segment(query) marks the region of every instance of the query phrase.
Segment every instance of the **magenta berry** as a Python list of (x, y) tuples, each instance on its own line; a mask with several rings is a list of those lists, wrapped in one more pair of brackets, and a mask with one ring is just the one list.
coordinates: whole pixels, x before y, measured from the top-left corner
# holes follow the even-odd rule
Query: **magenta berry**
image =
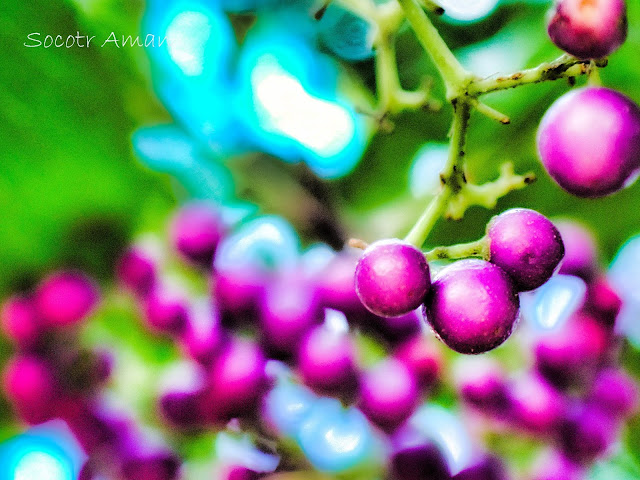
[(588, 282), (596, 275), (598, 268), (598, 254), (595, 240), (591, 231), (579, 223), (572, 221), (559, 221), (555, 223), (561, 235), (565, 248), (565, 255), (560, 267), (559, 273), (567, 275), (571, 275), (579, 277)]
[(150, 328), (156, 332), (161, 333), (175, 335), (181, 334), (185, 329), (188, 323), (189, 315), (188, 304), (180, 295), (167, 289), (158, 288), (145, 299), (144, 306), (145, 319)]
[(126, 456), (122, 461), (121, 471), (124, 480), (177, 480), (179, 477), (180, 461), (173, 453), (162, 451), (156, 452), (146, 452)]
[(640, 167), (640, 109), (637, 104), (621, 93), (606, 88), (596, 87), (588, 87), (569, 92), (564, 95), (552, 105), (542, 119), (537, 136), (538, 151), (542, 162), (549, 175), (566, 191), (577, 196), (593, 198), (611, 194), (621, 189), (637, 172)]
[(440, 376), (443, 361), (442, 356), (435, 346), (433, 339), (421, 334), (415, 336), (398, 346), (393, 356), (407, 367), (413, 374), (417, 380), (419, 385), (422, 390), (426, 390), (430, 389), (437, 383)]
[(41, 327), (32, 300), (26, 297), (18, 296), (13, 296), (4, 303), (0, 312), (0, 326), (4, 335), (21, 348), (30, 348), (36, 345), (41, 335)]
[(606, 57), (616, 50), (626, 39), (628, 30), (625, 0), (557, 0), (551, 13), (548, 28), (549, 35), (554, 44), (571, 55), (583, 59), (594, 59)]
[(637, 413), (640, 403), (640, 389), (634, 380), (622, 370), (617, 370), (612, 368), (608, 368), (599, 372), (588, 396), (588, 402), (618, 418), (625, 419)]
[(259, 322), (262, 340), (266, 350), (277, 357), (289, 357), (295, 353), (302, 338), (308, 330), (322, 322), (324, 313), (314, 286), (295, 273), (283, 275), (268, 286), (260, 304), (260, 317)]
[(489, 361), (476, 362), (474, 358), (473, 363), (465, 361), (459, 365), (456, 377), (461, 398), (466, 404), (484, 414), (504, 420), (510, 406), (509, 389), (505, 374), (499, 364)]
[(26, 423), (36, 424), (49, 420), (53, 416), (58, 389), (53, 371), (48, 363), (35, 356), (18, 356), (9, 361), (4, 371), (3, 384), (5, 393), (18, 414)]
[(613, 328), (615, 325), (617, 317), (622, 307), (622, 301), (617, 293), (609, 283), (605, 276), (593, 280), (588, 286), (586, 301), (583, 309), (604, 325)]
[(299, 372), (305, 384), (320, 394), (337, 396), (341, 395), (352, 396), (356, 388), (358, 377), (355, 346), (351, 338), (345, 333), (332, 331), (324, 326), (319, 326), (310, 331), (302, 341), (299, 348), (297, 362)]
[(468, 354), (479, 354), (490, 350), (502, 344), (510, 335), (518, 318), (519, 300), (511, 278), (499, 267), (483, 260), (469, 259), (458, 261), (445, 268), (436, 276), (425, 304), (426, 317), (435, 332), (444, 343), (457, 352)]
[(157, 275), (155, 262), (142, 248), (136, 247), (132, 247), (125, 252), (119, 260), (116, 266), (116, 275), (121, 284), (136, 294), (143, 297), (153, 290), (157, 281)]
[(41, 283), (35, 294), (35, 304), (39, 315), (47, 325), (59, 327), (69, 326), (79, 323), (87, 317), (98, 303), (99, 295), (97, 288), (87, 276), (79, 272), (61, 271), (50, 276)]
[(575, 405), (564, 418), (559, 429), (559, 439), (561, 450), (567, 458), (577, 463), (586, 463), (594, 460), (605, 453), (614, 443), (618, 429), (614, 418), (599, 408), (589, 405)]
[(547, 281), (553, 273), (564, 255), (564, 246), (558, 230), (546, 217), (537, 212), (527, 209), (511, 209), (493, 218), (488, 225), (487, 231), (490, 253), (490, 261), (501, 268), (510, 275), (518, 291), (525, 291), (535, 289)]
[(406, 314), (420, 306), (430, 288), (430, 278), (429, 267), (423, 253), (412, 245), (398, 240), (385, 240), (374, 243), (367, 248), (357, 264), (355, 276), (356, 291), (364, 306), (374, 314), (386, 317), (392, 317)]
[(193, 203), (184, 207), (176, 214), (171, 227), (171, 235), (173, 243), (178, 252), (191, 262), (205, 267), (210, 268), (218, 244), (224, 236), (226, 228), (221, 218), (213, 206), (205, 203)]
[(509, 390), (509, 420), (516, 426), (526, 431), (536, 434), (549, 436), (554, 433), (554, 429), (558, 426), (566, 411), (566, 399), (550, 384), (538, 375), (534, 374), (521, 377), (511, 384)]
[(249, 340), (239, 339), (232, 339), (214, 361), (209, 370), (209, 386), (206, 401), (207, 416), (214, 422), (222, 421), (222, 422), (251, 413), (255, 410), (259, 400), (266, 391), (268, 384), (265, 368), (266, 362), (264, 355), (258, 346)]
[(210, 365), (220, 350), (223, 346), (226, 339), (226, 334), (221, 325), (220, 315), (216, 305), (207, 300), (195, 302), (191, 310), (179, 339), (181, 347), (187, 355), (199, 363), (206, 366)]
[(393, 431), (408, 419), (417, 407), (419, 400), (419, 391), (416, 379), (406, 366), (394, 359), (388, 359), (383, 361), (370, 370), (363, 374), (360, 387), (360, 408), (369, 420), (387, 432)]
[(369, 315), (368, 318), (363, 318), (360, 327), (364, 330), (369, 331), (383, 341), (391, 345), (397, 345), (413, 337), (419, 335), (422, 330), (424, 323), (423, 315), (421, 309), (416, 309), (406, 314), (395, 317), (382, 317), (375, 315)]
[(392, 480), (448, 480), (452, 479), (446, 460), (440, 450), (432, 443), (411, 427), (405, 426), (395, 433), (391, 439), (392, 449), (390, 470)]

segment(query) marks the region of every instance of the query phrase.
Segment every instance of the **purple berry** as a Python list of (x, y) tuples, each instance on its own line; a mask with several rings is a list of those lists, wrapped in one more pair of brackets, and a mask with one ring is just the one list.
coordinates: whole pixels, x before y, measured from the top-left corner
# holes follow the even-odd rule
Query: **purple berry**
[(456, 366), (456, 378), (461, 398), (468, 405), (485, 414), (501, 420), (505, 419), (510, 404), (509, 391), (506, 376), (499, 364), (491, 360), (478, 361), (474, 358), (473, 363), (467, 359)]
[(488, 225), (487, 230), (490, 252), (490, 261), (501, 268), (510, 275), (519, 291), (526, 291), (534, 289), (540, 286), (548, 280), (564, 256), (564, 246), (557, 228), (544, 216), (537, 212), (527, 209), (511, 209), (493, 218)]
[(204, 267), (210, 268), (217, 246), (225, 234), (226, 228), (220, 216), (211, 205), (204, 203), (193, 203), (182, 208), (174, 217), (171, 228), (171, 235), (174, 246), (187, 260)]
[(635, 175), (640, 167), (640, 109), (631, 99), (616, 91), (599, 87), (588, 87), (566, 93), (551, 106), (542, 119), (537, 136), (538, 151), (542, 162), (549, 175), (565, 190), (577, 196), (593, 198), (611, 194), (623, 188)]
[(355, 283), (355, 273), (358, 260), (357, 256), (348, 251), (346, 252), (341, 252), (332, 259), (317, 277), (318, 290), (323, 306), (343, 312), (349, 318), (353, 316), (358, 317), (362, 315), (363, 311), (369, 313), (362, 304), (356, 292)]
[(538, 371), (552, 384), (558, 388), (564, 389), (574, 386), (584, 386), (592, 380), (601, 361), (609, 345), (610, 340), (605, 328), (592, 318), (583, 314), (572, 317), (559, 331), (551, 332), (538, 338), (534, 346), (534, 354)]
[(626, 40), (628, 30), (625, 0), (557, 0), (551, 13), (548, 28), (549, 35), (554, 44), (571, 55), (583, 59), (594, 59), (606, 57), (616, 50)]
[(561, 235), (565, 248), (565, 255), (560, 267), (559, 273), (561, 274), (577, 276), (588, 282), (595, 276), (598, 270), (598, 254), (595, 240), (591, 231), (582, 225), (574, 221), (560, 221), (555, 223)]
[(478, 462), (462, 471), (453, 477), (453, 480), (507, 480), (509, 477), (507, 470), (502, 460), (494, 455), (484, 455)]
[(253, 322), (259, 312), (259, 303), (264, 296), (265, 286), (271, 278), (259, 269), (246, 266), (240, 266), (216, 271), (213, 284), (213, 295), (222, 315), (221, 319), (224, 326), (233, 327)]
[(49, 325), (59, 327), (71, 326), (79, 323), (89, 315), (98, 303), (99, 297), (98, 289), (90, 279), (82, 273), (69, 271), (60, 271), (46, 278), (40, 285), (35, 294), (35, 303), (39, 316)]
[(262, 395), (267, 391), (268, 382), (265, 370), (266, 360), (262, 352), (256, 344), (248, 340), (240, 339), (232, 339), (219, 354), (212, 364), (209, 370), (209, 386), (206, 401), (207, 414), (213, 422), (226, 422), (233, 418), (240, 417), (254, 412)]
[(531, 433), (546, 436), (551, 435), (559, 424), (566, 410), (566, 402), (564, 396), (541, 377), (534, 374), (521, 377), (511, 384), (509, 390), (510, 403), (509, 412), (509, 420), (516, 426)]
[(610, 368), (599, 372), (588, 396), (588, 401), (614, 416), (625, 420), (637, 412), (640, 405), (640, 389), (634, 380), (623, 371)]
[(199, 363), (206, 366), (210, 365), (224, 344), (227, 335), (221, 325), (220, 315), (216, 305), (206, 299), (202, 301), (195, 301), (186, 322), (186, 324), (180, 336), (180, 344), (185, 353)]
[(449, 472), (446, 460), (438, 448), (415, 430), (407, 426), (399, 430), (391, 439), (392, 448), (390, 469), (392, 480), (448, 480), (452, 478)]
[(136, 453), (128, 452), (122, 460), (121, 468), (122, 474), (124, 480), (177, 480), (179, 477), (180, 461), (174, 453), (163, 451), (150, 451), (148, 452), (138, 452)]
[(119, 260), (116, 266), (116, 275), (121, 284), (139, 296), (144, 297), (153, 290), (156, 285), (157, 277), (156, 265), (153, 259), (141, 247), (131, 247), (122, 256)]
[(299, 349), (297, 363), (300, 374), (305, 384), (315, 391), (321, 394), (334, 396), (345, 395), (350, 398), (356, 389), (358, 377), (356, 358), (356, 349), (352, 340), (347, 333), (333, 331), (321, 325), (310, 331), (307, 336), (303, 339)]
[(412, 245), (399, 240), (382, 240), (369, 246), (359, 260), (356, 268), (355, 277), (356, 292), (365, 307), (374, 314), (385, 317), (392, 317), (406, 314), (420, 306), (430, 288), (430, 278), (429, 267), (423, 253)]
[(587, 291), (586, 301), (583, 307), (584, 311), (591, 315), (603, 325), (613, 329), (615, 325), (617, 317), (622, 307), (622, 301), (620, 297), (603, 275), (589, 283)]
[(267, 287), (260, 306), (260, 317), (259, 322), (262, 340), (266, 349), (272, 356), (288, 358), (296, 352), (302, 338), (308, 330), (322, 322), (324, 315), (317, 293), (313, 285), (303, 279), (296, 272), (282, 275)]
[(18, 346), (23, 349), (28, 349), (34, 347), (38, 342), (41, 336), (41, 328), (32, 300), (26, 297), (14, 296), (8, 299), (4, 304), (0, 313), (0, 326), (3, 334)]
[(586, 463), (591, 462), (606, 452), (614, 443), (618, 430), (615, 419), (598, 408), (588, 405), (577, 405), (572, 408), (564, 419), (559, 429), (559, 439), (561, 450), (567, 458), (577, 463)]
[(144, 300), (144, 307), (145, 319), (148, 325), (154, 332), (172, 335), (179, 335), (184, 332), (189, 320), (189, 310), (187, 302), (180, 293), (172, 291), (168, 288), (158, 287)]
[(409, 418), (419, 404), (420, 396), (416, 379), (404, 364), (394, 359), (388, 359), (383, 361), (370, 370), (363, 374), (360, 387), (360, 398), (359, 405), (363, 413), (375, 424), (385, 431), (392, 432)]
[(434, 387), (440, 377), (443, 361), (442, 356), (433, 343), (433, 339), (421, 334), (419, 334), (400, 345), (394, 352), (393, 356), (402, 363), (410, 370), (417, 380), (421, 390), (428, 390)]
[(53, 418), (55, 399), (59, 397), (54, 373), (48, 363), (35, 356), (18, 356), (11, 359), (4, 369), (3, 386), (7, 397), (20, 417), (29, 424), (37, 424)]
[(420, 334), (422, 330), (424, 318), (421, 309), (419, 308), (403, 315), (394, 317), (382, 317), (370, 314), (360, 325), (362, 330), (369, 331), (375, 336), (379, 337), (382, 341), (394, 346), (410, 339)]
[(498, 266), (482, 260), (470, 259), (458, 261), (445, 268), (436, 276), (425, 304), (425, 313), (428, 321), (438, 336), (444, 343), (457, 352), (467, 354), (479, 354), (490, 350), (502, 344), (510, 335), (518, 317), (519, 301), (517, 292), (510, 277)]

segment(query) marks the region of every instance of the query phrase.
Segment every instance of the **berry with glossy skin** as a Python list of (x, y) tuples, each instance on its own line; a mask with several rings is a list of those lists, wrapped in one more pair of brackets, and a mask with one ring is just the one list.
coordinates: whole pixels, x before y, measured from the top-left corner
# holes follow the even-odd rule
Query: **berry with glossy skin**
[(131, 247), (120, 258), (116, 266), (116, 275), (122, 285), (134, 292), (137, 295), (144, 297), (153, 290), (157, 282), (157, 274), (155, 262), (142, 248), (136, 247)]
[(41, 336), (41, 327), (32, 300), (26, 297), (16, 295), (6, 300), (0, 312), (0, 325), (3, 334), (19, 347), (25, 349), (33, 347), (37, 344)]
[(58, 327), (63, 327), (77, 324), (86, 318), (96, 306), (99, 300), (99, 291), (92, 281), (84, 273), (69, 271), (62, 271), (53, 274), (45, 279), (37, 288), (34, 299), (38, 314), (47, 325)]
[(381, 362), (371, 369), (363, 374), (361, 381), (359, 406), (368, 419), (386, 432), (392, 432), (409, 418), (417, 407), (420, 399), (419, 389), (416, 379), (406, 366), (397, 360), (393, 359), (388, 359)]
[(259, 400), (268, 388), (268, 382), (265, 370), (266, 360), (263, 353), (256, 344), (248, 340), (240, 339), (232, 339), (224, 348), (213, 362), (209, 370), (209, 386), (206, 401), (207, 414), (213, 422), (222, 422), (251, 413), (255, 410)]
[(611, 194), (623, 188), (637, 172), (640, 167), (640, 109), (636, 103), (621, 93), (603, 87), (588, 87), (566, 93), (551, 106), (542, 119), (537, 135), (537, 145), (540, 158), (549, 175), (567, 192), (580, 197), (596, 198)]
[(368, 310), (377, 315), (387, 317), (392, 317), (406, 314), (420, 306), (430, 288), (430, 278), (429, 267), (423, 253), (413, 246), (400, 240), (393, 239), (375, 242), (366, 249), (357, 264), (355, 276), (356, 291), (363, 304)]
[(502, 344), (510, 335), (518, 317), (519, 301), (516, 289), (511, 279), (500, 267), (482, 260), (470, 259), (458, 261), (442, 269), (436, 277), (425, 303), (425, 312), (427, 320), (437, 335), (444, 343), (457, 352), (467, 354), (479, 354), (490, 350)]
[(50, 365), (38, 357), (25, 355), (12, 358), (5, 368), (3, 378), (3, 385), (5, 393), (18, 414), (26, 422), (32, 424), (41, 423), (52, 418), (54, 411), (54, 405), (58, 392), (54, 373)]
[(598, 270), (598, 254), (595, 240), (591, 231), (584, 226), (574, 221), (559, 221), (555, 223), (561, 235), (565, 249), (565, 255), (561, 263), (559, 271), (560, 274), (577, 276), (588, 282), (595, 276)]
[(352, 340), (347, 333), (333, 331), (323, 325), (310, 331), (302, 341), (298, 353), (297, 363), (299, 372), (305, 384), (318, 393), (326, 395), (352, 397), (356, 389), (358, 380), (358, 372), (356, 358), (356, 348)]
[(171, 236), (173, 245), (180, 254), (191, 262), (204, 267), (210, 268), (217, 246), (226, 233), (226, 227), (213, 206), (205, 203), (192, 203), (181, 208), (174, 218), (171, 227)]
[(413, 428), (406, 426), (399, 430), (391, 439), (391, 479), (396, 480), (450, 480), (451, 476), (444, 456), (436, 446), (425, 438)]
[(557, 0), (551, 13), (548, 28), (549, 35), (554, 44), (571, 55), (583, 59), (594, 59), (606, 57), (616, 50), (626, 39), (628, 30), (625, 0)]
[(519, 291), (526, 291), (534, 289), (540, 286), (548, 280), (564, 256), (564, 246), (559, 231), (546, 217), (537, 212), (527, 209), (511, 209), (493, 218), (487, 226), (487, 236), (489, 244), (490, 262), (497, 265), (510, 275)]

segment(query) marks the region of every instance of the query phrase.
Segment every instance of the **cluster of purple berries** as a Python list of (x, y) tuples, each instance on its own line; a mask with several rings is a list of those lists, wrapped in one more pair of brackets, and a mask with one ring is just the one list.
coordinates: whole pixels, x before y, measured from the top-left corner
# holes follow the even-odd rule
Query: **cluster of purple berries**
[(393, 323), (395, 317), (407, 314), (417, 308), (422, 307), (426, 319), (438, 337), (451, 348), (459, 353), (474, 354), (486, 352), (502, 344), (511, 334), (518, 318), (519, 306), (518, 293), (538, 288), (549, 279), (564, 256), (564, 246), (559, 232), (547, 218), (535, 211), (524, 209), (513, 209), (494, 217), (487, 227), (487, 260), (475, 259), (461, 260), (442, 268), (431, 281), (429, 266), (423, 253), (415, 247), (399, 240), (388, 240), (377, 242), (368, 247), (360, 259), (356, 271), (356, 290), (363, 304), (374, 314), (389, 317), (388, 322)]
[(640, 392), (634, 380), (617, 366), (621, 339), (614, 330), (616, 318), (621, 307), (620, 299), (607, 282), (598, 264), (595, 245), (588, 231), (575, 223), (558, 223), (565, 240), (566, 259), (560, 271), (564, 274), (578, 276), (587, 284), (587, 294), (580, 308), (556, 330), (543, 333), (528, 332), (521, 348), (529, 355), (529, 369), (510, 376), (506, 374), (499, 363), (488, 360), (461, 368), (457, 381), (458, 390), (463, 401), (468, 407), (469, 421), (482, 430), (498, 431), (503, 435), (527, 435), (550, 446), (540, 459), (539, 468), (532, 478), (542, 480), (559, 478), (584, 479), (589, 465), (613, 449), (624, 423), (637, 413), (640, 405)]

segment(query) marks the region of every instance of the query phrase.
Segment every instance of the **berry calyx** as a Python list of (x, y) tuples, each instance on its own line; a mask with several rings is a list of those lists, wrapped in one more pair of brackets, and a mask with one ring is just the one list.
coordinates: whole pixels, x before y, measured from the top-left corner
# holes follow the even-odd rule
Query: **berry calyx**
[(357, 264), (355, 276), (356, 291), (363, 304), (368, 310), (377, 315), (387, 317), (393, 317), (406, 314), (419, 307), (430, 288), (430, 278), (429, 267), (423, 253), (415, 247), (401, 240), (393, 239), (375, 242), (367, 248)]
[(610, 89), (599, 87), (588, 87), (567, 93), (555, 102), (544, 115), (537, 134), (537, 145), (540, 158), (549, 175), (567, 192), (580, 197), (595, 198), (611, 194), (623, 188), (637, 172), (640, 167), (640, 107), (625, 95)]
[(564, 256), (564, 246), (559, 231), (546, 217), (539, 213), (528, 209), (511, 209), (493, 218), (488, 225), (487, 230), (491, 263), (497, 265), (510, 275), (519, 291), (527, 291), (539, 287), (549, 279)]
[(457, 352), (467, 354), (479, 354), (490, 350), (502, 344), (510, 335), (518, 318), (519, 300), (513, 281), (500, 267), (483, 260), (468, 259), (458, 261), (442, 270), (435, 278), (426, 300), (424, 308), (427, 320), (436, 334), (444, 343)]

